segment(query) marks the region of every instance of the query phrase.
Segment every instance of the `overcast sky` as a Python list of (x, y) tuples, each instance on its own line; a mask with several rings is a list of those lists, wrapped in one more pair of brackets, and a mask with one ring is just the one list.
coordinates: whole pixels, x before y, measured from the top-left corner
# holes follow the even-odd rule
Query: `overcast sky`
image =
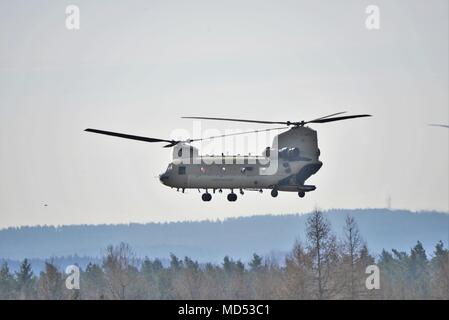
[[(448, 0), (414, 1), (268, 1), (98, 1), (12, 1), (0, 0), (0, 227), (23, 225), (136, 222), (223, 218), (242, 215), (306, 212), (317, 206), (324, 208), (385, 207), (390, 195), (392, 208), (449, 210), (448, 129), (429, 127), (428, 123), (449, 123), (448, 96)], [(197, 190), (182, 194), (161, 185), (157, 177), (167, 166), (172, 153), (160, 146), (85, 133), (83, 129), (90, 127), (164, 138), (170, 136), (175, 128), (193, 131), (192, 122), (179, 117), (193, 115), (299, 121), (338, 112), (371, 113), (374, 117), (313, 126), (317, 131), (324, 167), (307, 182), (317, 185), (317, 190), (300, 199), (295, 193), (282, 193), (274, 200), (269, 194), (247, 193), (234, 203), (228, 203), (225, 194), (216, 195), (210, 203), (203, 203)], [(80, 7), (80, 31), (69, 31), (65, 25), (65, 9), (71, 3)], [(380, 30), (367, 30), (365, 9), (370, 3), (380, 7)], [(239, 124), (202, 122), (202, 129), (256, 129), (261, 127)]]

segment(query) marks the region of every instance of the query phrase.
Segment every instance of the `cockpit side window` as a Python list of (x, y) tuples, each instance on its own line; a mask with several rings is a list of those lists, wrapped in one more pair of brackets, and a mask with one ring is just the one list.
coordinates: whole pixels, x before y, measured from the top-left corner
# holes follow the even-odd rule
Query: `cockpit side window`
[(178, 167), (178, 174), (181, 175), (185, 175), (186, 173), (186, 168), (185, 166), (182, 166)]

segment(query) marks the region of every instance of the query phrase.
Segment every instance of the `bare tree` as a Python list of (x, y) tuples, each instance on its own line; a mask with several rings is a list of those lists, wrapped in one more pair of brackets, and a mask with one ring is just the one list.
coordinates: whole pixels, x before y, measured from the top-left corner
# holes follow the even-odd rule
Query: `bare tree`
[(117, 246), (108, 246), (106, 250), (106, 255), (103, 261), (103, 266), (105, 277), (113, 299), (119, 299), (121, 300), (126, 299), (126, 289), (132, 283), (133, 273), (138, 270), (134, 267), (135, 259), (134, 254), (130, 246), (124, 243), (121, 243)]
[(315, 278), (317, 290), (316, 298), (321, 299), (330, 297), (331, 290), (330, 283), (332, 272), (335, 271), (334, 266), (338, 258), (336, 239), (334, 235), (332, 234), (330, 224), (321, 211), (316, 209), (307, 220), (307, 238), (309, 253), (311, 255), (313, 262), (313, 268), (315, 272)]
[(360, 260), (360, 253), (364, 245), (364, 242), (361, 236), (356, 222), (353, 217), (348, 215), (346, 218), (345, 222), (342, 247), (343, 251), (343, 260), (345, 269), (350, 269), (344, 271), (348, 271), (349, 275), (348, 283), (345, 283), (345, 285), (348, 297), (352, 299), (352, 300), (356, 299), (358, 295), (357, 288), (359, 284), (359, 277), (357, 273), (357, 266)]
[(64, 299), (63, 290), (64, 283), (64, 279), (62, 274), (57, 268), (54, 264), (52, 260), (45, 262), (45, 269), (40, 275), (38, 282), (38, 295), (40, 299), (49, 300), (57, 300)]
[[(202, 271), (203, 275), (201, 283), (200, 293), (201, 295), (200, 299), (213, 299), (211, 300), (224, 299), (225, 297), (225, 293), (223, 289), (224, 285), (223, 284), (223, 274), (222, 269), (218, 266), (214, 265), (211, 263), (207, 263)], [(219, 290), (216, 289), (219, 288)]]
[(82, 274), (80, 278), (81, 284), (81, 299), (85, 299), (90, 300), (96, 299), (103, 300), (105, 297), (105, 291), (107, 290), (107, 286), (104, 273), (101, 266), (94, 263), (90, 263), (86, 266), (86, 270)]
[(198, 262), (194, 261), (188, 257), (185, 257), (183, 261), (182, 266), (177, 270), (176, 277), (174, 280), (173, 286), (176, 292), (176, 296), (182, 299), (199, 299), (200, 295), (201, 280), (201, 274)]
[(286, 292), (285, 297), (289, 299), (311, 299), (310, 295), (312, 282), (310, 281), (313, 276), (313, 268), (311, 256), (299, 241), (296, 241), (292, 251), (285, 259), (285, 273), (284, 277), (285, 281), (284, 289)]

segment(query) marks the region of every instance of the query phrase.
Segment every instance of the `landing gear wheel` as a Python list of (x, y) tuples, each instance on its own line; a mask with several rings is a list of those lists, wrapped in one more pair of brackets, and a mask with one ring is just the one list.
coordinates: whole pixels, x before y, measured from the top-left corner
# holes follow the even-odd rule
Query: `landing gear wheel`
[(212, 199), (212, 195), (209, 193), (205, 193), (203, 194), (202, 195), (202, 200), (208, 202), (206, 201), (210, 201)]
[(272, 189), (271, 192), (271, 196), (273, 197), (277, 197), (278, 195), (278, 190), (274, 189)]
[(228, 201), (233, 202), (237, 200), (237, 195), (235, 193), (231, 193), (227, 195), (227, 197)]
[(299, 197), (302, 198), (305, 196), (305, 192), (303, 191), (299, 191), (298, 194)]

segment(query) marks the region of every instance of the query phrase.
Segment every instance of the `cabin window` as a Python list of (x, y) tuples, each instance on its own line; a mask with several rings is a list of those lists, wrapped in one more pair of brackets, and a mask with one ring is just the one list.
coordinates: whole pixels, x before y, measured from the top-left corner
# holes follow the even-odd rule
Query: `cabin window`
[(241, 173), (244, 174), (246, 172), (251, 172), (253, 169), (253, 167), (244, 167), (241, 169)]
[(180, 148), (178, 151), (178, 156), (181, 157), (182, 157), (182, 152), (183, 154), (182, 150), (184, 149)]
[(185, 175), (186, 173), (186, 168), (185, 166), (182, 166), (178, 167), (178, 174), (181, 175)]

